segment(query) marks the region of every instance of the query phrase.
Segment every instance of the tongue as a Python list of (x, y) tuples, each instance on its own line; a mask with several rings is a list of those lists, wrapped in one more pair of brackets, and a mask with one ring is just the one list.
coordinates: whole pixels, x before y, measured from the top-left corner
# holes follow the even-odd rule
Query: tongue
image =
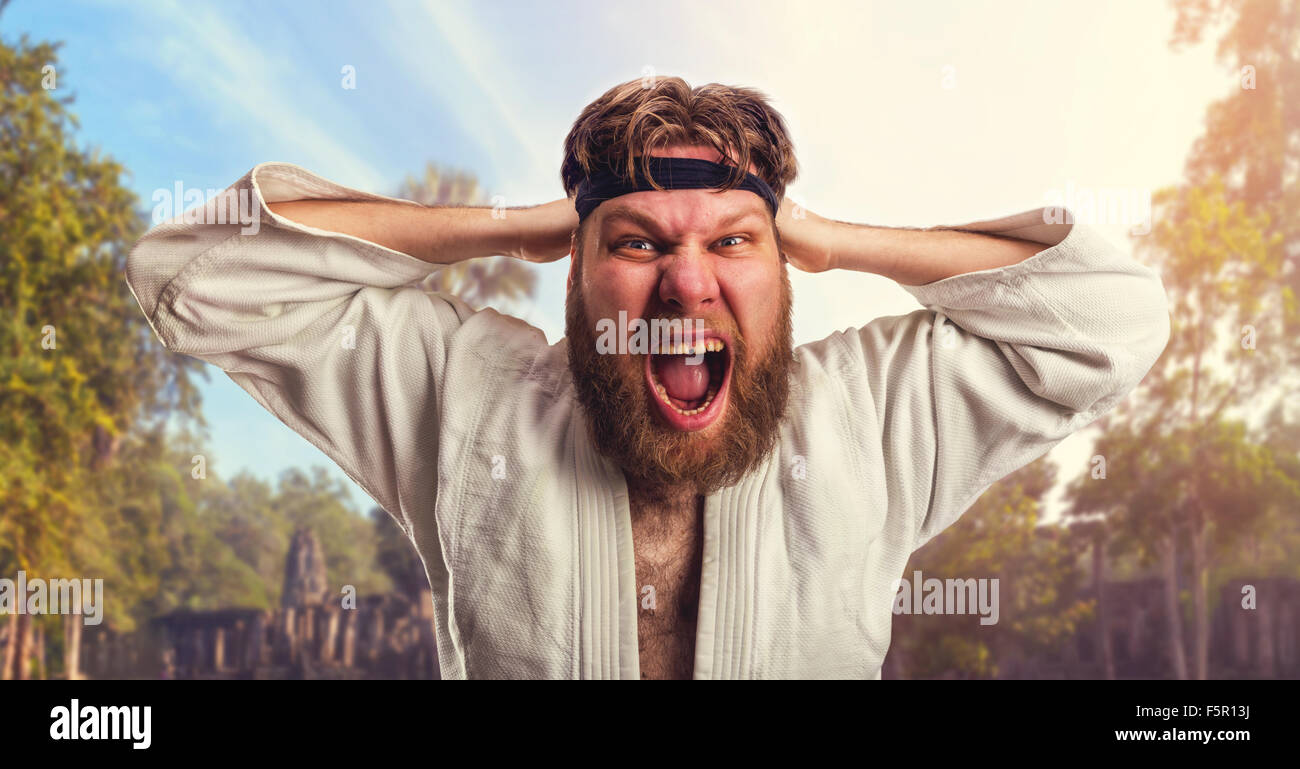
[(658, 356), (658, 376), (669, 396), (681, 401), (694, 401), (702, 399), (706, 395), (709, 382), (709, 368), (702, 361), (693, 365), (686, 363), (689, 356), (681, 355)]

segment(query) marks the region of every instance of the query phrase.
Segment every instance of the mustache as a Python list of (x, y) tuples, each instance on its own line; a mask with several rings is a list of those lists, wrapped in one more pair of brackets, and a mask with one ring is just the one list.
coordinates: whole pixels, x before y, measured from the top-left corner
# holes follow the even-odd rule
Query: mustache
[[(603, 355), (596, 351), (595, 320), (589, 315), (578, 280), (574, 282), (565, 305), (569, 366), (578, 400), (596, 449), (626, 472), (647, 487), (677, 488), (687, 484), (701, 494), (733, 484), (763, 461), (774, 446), (787, 401), (790, 377), (794, 367), (791, 320), (792, 298), (787, 274), (783, 273), (781, 304), (765, 346), (750, 347), (733, 318), (715, 311), (705, 318), (706, 328), (730, 336), (733, 368), (727, 412), (721, 416), (723, 429), (707, 444), (693, 434), (672, 431), (657, 422), (641, 371), (627, 361), (640, 360), (643, 354)], [(689, 315), (673, 308), (657, 308), (650, 319), (686, 320)]]
[[(725, 335), (737, 343), (745, 343), (745, 336), (733, 316), (716, 314), (705, 316), (673, 310), (665, 310), (650, 314), (633, 317), (620, 310), (617, 318), (588, 318), (585, 314), (585, 302), (580, 290), (575, 288), (568, 304), (584, 306), (584, 320), (578, 320), (592, 331), (593, 338), (602, 332), (600, 325), (609, 322), (618, 335), (628, 338), (630, 329), (639, 324), (652, 338), (656, 336), (662, 341), (673, 341), (669, 336), (669, 329), (674, 328), (679, 332), (687, 333), (705, 331)], [(572, 323), (572, 318), (565, 318)]]

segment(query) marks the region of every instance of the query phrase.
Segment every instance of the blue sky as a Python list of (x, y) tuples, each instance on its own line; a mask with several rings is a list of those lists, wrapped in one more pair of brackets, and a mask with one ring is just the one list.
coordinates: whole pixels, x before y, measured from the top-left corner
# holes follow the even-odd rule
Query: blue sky
[[(1235, 85), (1236, 73), (1215, 63), (1211, 44), (1174, 54), (1166, 46), (1174, 18), (1166, 2), (1043, 2), (1021, 1), (897, 3), (498, 2), (61, 2), (18, 0), (0, 16), (0, 34), (63, 41), (58, 89), (75, 94), (82, 138), (124, 162), (144, 205), (159, 188), (223, 189), (262, 160), (292, 161), (348, 186), (392, 195), (402, 178), (430, 161), (475, 172), (485, 190), (514, 207), (563, 197), (558, 175), (562, 140), (577, 112), (611, 85), (652, 74), (756, 87), (770, 95), (792, 129), (802, 171), (787, 195), (825, 217), (876, 224), (920, 226), (969, 222), (1036, 208), (1067, 187), (1151, 191), (1178, 181), (1189, 145), (1201, 131), (1205, 107)], [(216, 368), (204, 390), (214, 471), (226, 477), (244, 468), (270, 480), (286, 467), (325, 464), (352, 489), (353, 507), (367, 510), (372, 502), (311, 445), (284, 427)], [(797, 343), (917, 308), (913, 298), (885, 279), (868, 274), (793, 275)], [(536, 301), (508, 308), (556, 339), (562, 334), (565, 261), (543, 267)], [(1053, 455), (1069, 468), (1086, 469), (1087, 435), (1069, 438)], [(1097, 223), (1115, 243), (1129, 244), (1126, 221)], [(356, 89), (342, 88), (344, 66), (355, 67)]]

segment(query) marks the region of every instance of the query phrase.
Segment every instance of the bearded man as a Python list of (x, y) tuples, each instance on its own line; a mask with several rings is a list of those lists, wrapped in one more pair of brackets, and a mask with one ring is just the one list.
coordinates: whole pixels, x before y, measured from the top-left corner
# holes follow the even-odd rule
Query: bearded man
[[(168, 348), (215, 364), (282, 421), (320, 448), (392, 515), (422, 557), (432, 590), (439, 658), (444, 677), (653, 678), (878, 677), (889, 642), (895, 588), (911, 553), (958, 518), (985, 489), (1114, 406), (1147, 372), (1168, 340), (1169, 322), (1161, 280), (1081, 223), (1059, 224), (1045, 209), (959, 227), (896, 229), (835, 222), (794, 207), (783, 195), (798, 170), (783, 118), (754, 90), (663, 78), (617, 85), (583, 110), (565, 141), (561, 175), (567, 198), (525, 209), (426, 207), (348, 189), (288, 164), (260, 164), (231, 188), (254, 199), (262, 224), (251, 233), (224, 210), (238, 194), (214, 198), (199, 215), (158, 226), (139, 242), (128, 263), (128, 281), (156, 333)], [(535, 327), (416, 285), (444, 265), (491, 254), (544, 263), (570, 255), (565, 339), (550, 345)], [(857, 270), (888, 276), (914, 295), (924, 308), (793, 347), (788, 264), (810, 272)], [(627, 333), (627, 319), (671, 329), (646, 344), (602, 344), (598, 330)]]

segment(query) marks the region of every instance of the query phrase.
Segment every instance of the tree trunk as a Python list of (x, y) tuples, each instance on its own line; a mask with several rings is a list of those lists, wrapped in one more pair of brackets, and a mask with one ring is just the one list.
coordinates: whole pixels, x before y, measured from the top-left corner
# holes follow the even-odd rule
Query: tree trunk
[[(1208, 563), (1206, 548), (1206, 515), (1200, 504), (1200, 473), (1194, 470), (1190, 480), (1190, 498), (1185, 510), (1180, 510), (1189, 528), (1193, 608), (1193, 659), (1195, 680), (1206, 680), (1208, 676), (1208, 654), (1209, 630), (1207, 596), (1208, 588)], [(1205, 329), (1206, 318), (1203, 312), (1199, 322), (1192, 372), (1192, 385), (1190, 409), (1191, 427), (1194, 434), (1204, 432), (1205, 428), (1200, 422), (1199, 407), (1200, 379), (1205, 340), (1214, 336)], [(1204, 468), (1203, 441), (1196, 440), (1192, 468)], [(1175, 604), (1177, 594), (1175, 572)], [(1185, 659), (1182, 670), (1186, 671)]]
[(31, 615), (25, 613), (17, 614), (17, 625), (14, 631), (12, 661), (13, 659), (13, 669), (11, 673), (11, 680), (28, 680), (30, 676), (30, 661)]
[(14, 656), (16, 649), (16, 641), (18, 629), (18, 613), (9, 613), (8, 618), (2, 666), (0, 666), (0, 680), (11, 680), (14, 667)]
[(1099, 649), (1101, 654), (1102, 668), (1104, 680), (1115, 680), (1116, 676), (1109, 624), (1107, 618), (1104, 590), (1105, 575), (1104, 536), (1100, 536), (1094, 541), (1093, 552), (1093, 565), (1094, 587), (1097, 598), (1097, 618)]
[(1258, 632), (1257, 645), (1258, 663), (1256, 667), (1257, 674), (1261, 679), (1270, 680), (1276, 677), (1277, 649), (1274, 640), (1275, 627), (1274, 614), (1275, 606), (1271, 596), (1259, 600), (1256, 611), (1258, 621), (1257, 628)]
[(33, 624), (35, 628), (33, 647), (33, 654), (36, 664), (36, 673), (38, 680), (45, 680), (47, 676), (45, 646), (45, 638), (44, 625), (37, 625)]
[(81, 680), (80, 663), (80, 657), (83, 622), (81, 617), (76, 615), (65, 615), (64, 620), (64, 667), (66, 680)]
[(1175, 680), (1187, 680), (1188, 674), (1182, 627), (1181, 609), (1179, 599), (1176, 548), (1176, 536), (1172, 531), (1167, 534), (1161, 550), (1161, 568), (1164, 581), (1164, 590), (1166, 622), (1172, 674)]
[(1190, 531), (1193, 610), (1193, 647), (1195, 680), (1208, 680), (1208, 657), (1209, 635), (1208, 606), (1207, 599), (1209, 574), (1206, 553), (1206, 536), (1204, 520), (1197, 511), (1192, 518)]

